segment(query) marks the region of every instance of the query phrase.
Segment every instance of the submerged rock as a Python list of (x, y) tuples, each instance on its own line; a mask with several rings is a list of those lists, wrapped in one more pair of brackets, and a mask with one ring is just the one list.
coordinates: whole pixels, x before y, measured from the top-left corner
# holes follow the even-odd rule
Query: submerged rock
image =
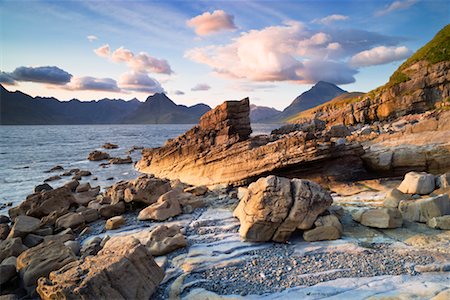
[(37, 291), (42, 299), (69, 298), (75, 297), (85, 299), (149, 299), (164, 277), (164, 273), (161, 269), (155, 262), (149, 251), (134, 238), (116, 238), (108, 241), (103, 249), (95, 256), (70, 263), (58, 270), (50, 273), (49, 278), (41, 278), (38, 284)]
[(88, 160), (92, 161), (96, 161), (105, 160), (110, 158), (110, 155), (107, 153), (96, 150), (88, 154)]
[(133, 162), (130, 156), (128, 156), (124, 158), (116, 157), (115, 157), (109, 160), (109, 163), (112, 164), (129, 164), (133, 163)]
[(37, 193), (45, 190), (49, 191), (47, 190), (51, 190), (53, 189), (49, 184), (45, 183), (44, 184), (38, 185), (34, 188), (34, 192)]
[(116, 144), (113, 144), (108, 142), (109, 143), (105, 143), (103, 146), (102, 144), (102, 148), (107, 149), (115, 149), (120, 147)]
[(247, 241), (266, 241), (273, 240), (278, 242), (282, 242), (288, 240), (292, 232), (298, 229), (306, 230), (312, 227), (317, 217), (327, 209), (332, 204), (332, 199), (329, 193), (318, 185), (308, 180), (294, 179), (292, 181), (286, 178), (273, 176), (258, 179), (255, 183), (250, 184), (246, 193), (235, 210), (234, 215), (240, 220), (241, 226), (239, 231), (242, 238)]

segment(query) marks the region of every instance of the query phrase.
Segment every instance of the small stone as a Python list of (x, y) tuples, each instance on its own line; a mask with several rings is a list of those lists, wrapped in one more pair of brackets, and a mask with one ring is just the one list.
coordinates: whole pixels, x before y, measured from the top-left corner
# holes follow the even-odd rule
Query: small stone
[(93, 161), (98, 161), (108, 159), (110, 158), (110, 155), (107, 153), (95, 150), (96, 151), (91, 152), (88, 156), (88, 160)]
[(116, 229), (120, 227), (124, 224), (125, 224), (125, 219), (121, 216), (116, 216), (107, 220), (105, 225), (105, 229), (108, 230), (112, 230)]
[(90, 176), (93, 174), (89, 171), (87, 170), (81, 170), (77, 172), (76, 175), (83, 177)]

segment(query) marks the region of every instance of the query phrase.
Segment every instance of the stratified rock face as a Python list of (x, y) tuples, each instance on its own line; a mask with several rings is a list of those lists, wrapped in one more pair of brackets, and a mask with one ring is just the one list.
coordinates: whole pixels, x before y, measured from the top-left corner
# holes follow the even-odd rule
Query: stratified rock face
[(66, 265), (57, 271), (50, 273), (49, 278), (41, 278), (38, 283), (37, 291), (42, 299), (149, 299), (157, 287), (164, 277), (164, 273), (156, 263), (150, 253), (139, 241), (134, 238), (122, 238), (113, 238), (107, 242), (102, 250), (95, 256), (72, 262)]
[(363, 150), (359, 143), (349, 144), (345, 143), (338, 145), (325, 136), (314, 138), (314, 134), (310, 132), (295, 132), (288, 135), (278, 136), (259, 136), (249, 138), (250, 130), (248, 98), (241, 101), (226, 102), (203, 116), (199, 124), (181, 136), (166, 143), (163, 147), (154, 149), (144, 149), (142, 158), (136, 166), (140, 172), (152, 174), (161, 178), (177, 179), (193, 185), (234, 184), (246, 184), (258, 177), (270, 174), (279, 174), (283, 176), (308, 178), (315, 177), (324, 179), (333, 178), (353, 178), (358, 177), (362, 169), (362, 162), (360, 158)]
[(273, 240), (278, 242), (282, 242), (288, 240), (292, 232), (298, 229), (306, 230), (311, 228), (319, 215), (325, 211), (332, 203), (332, 199), (329, 193), (317, 184), (307, 180), (293, 179), (292, 181), (286, 178), (273, 176), (258, 179), (255, 183), (250, 184), (246, 193), (235, 210), (234, 215), (240, 220), (241, 226), (239, 231), (242, 238), (247, 241), (266, 241)]

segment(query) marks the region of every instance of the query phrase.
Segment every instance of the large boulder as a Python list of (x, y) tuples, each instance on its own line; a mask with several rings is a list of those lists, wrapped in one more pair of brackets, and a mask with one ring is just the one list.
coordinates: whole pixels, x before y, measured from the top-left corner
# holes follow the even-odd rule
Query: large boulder
[(149, 240), (146, 245), (150, 252), (154, 256), (159, 256), (167, 254), (177, 249), (185, 247), (187, 243), (186, 237), (181, 233), (179, 226), (175, 225), (168, 226), (164, 225), (160, 225), (152, 231), (149, 237)]
[(111, 198), (112, 204), (116, 203), (120, 201), (131, 202), (141, 202), (147, 204), (152, 204), (156, 202), (160, 196), (169, 191), (170, 191), (171, 187), (170, 182), (167, 180), (161, 179), (146, 175), (143, 175), (134, 180), (128, 181), (122, 181), (117, 183), (107, 190), (106, 195)]
[(410, 195), (403, 193), (397, 189), (395, 188), (388, 191), (383, 202), (384, 207), (391, 208), (398, 208), (399, 202), (403, 200), (406, 200), (410, 198)]
[(66, 265), (57, 271), (50, 273), (49, 278), (41, 278), (38, 284), (37, 291), (42, 299), (102, 299), (149, 299), (164, 277), (164, 273), (161, 268), (157, 265), (150, 253), (139, 241), (133, 238), (123, 238), (117, 237), (108, 241), (104, 247), (97, 255), (76, 261)]
[(150, 220), (163, 221), (168, 219), (168, 218), (176, 216), (182, 213), (181, 205), (178, 199), (179, 191), (173, 190), (164, 194), (159, 198), (157, 202), (147, 207), (140, 212), (138, 216), (138, 220)]
[(291, 233), (297, 229), (307, 230), (311, 228), (317, 217), (327, 209), (332, 203), (332, 199), (329, 193), (318, 185), (308, 180), (293, 179), (292, 181), (286, 178), (271, 175), (260, 179), (250, 185), (233, 214), (240, 220), (241, 226), (239, 231), (242, 238), (247, 241), (267, 241), (272, 240), (280, 242), (285, 241), (290, 237)]
[(70, 212), (62, 216), (57, 219), (55, 224), (56, 228), (65, 228), (63, 229), (71, 228), (73, 229), (78, 228), (84, 225), (85, 224), (85, 220), (83, 216), (81, 214), (73, 212)]
[(48, 215), (53, 212), (57, 211), (61, 211), (69, 209), (70, 205), (75, 202), (75, 200), (71, 192), (68, 188), (64, 187), (59, 188), (47, 191), (43, 191), (29, 195), (18, 207), (10, 208), (9, 213), (13, 219), (19, 215), (25, 215), (32, 216), (37, 218), (41, 218)]
[(402, 216), (397, 209), (387, 208), (373, 208), (375, 209), (360, 210), (352, 214), (353, 219), (358, 222), (365, 226), (384, 229), (391, 228), (397, 228), (402, 226), (403, 221)]
[(23, 215), (19, 215), (15, 220), (8, 237), (11, 238), (20, 237), (24, 238), (27, 234), (32, 232), (36, 230), (40, 227), (40, 219)]
[(434, 175), (423, 172), (410, 172), (406, 174), (404, 179), (398, 188), (398, 190), (406, 194), (416, 194), (425, 195), (431, 193), (435, 188), (435, 179)]
[(445, 230), (450, 230), (450, 215), (445, 215), (443, 216), (430, 218), (427, 223), (428, 226), (432, 228), (440, 229)]
[(119, 203), (108, 205), (110, 204), (102, 205), (98, 210), (99, 214), (104, 218), (107, 219), (111, 218), (115, 216), (122, 215), (125, 211), (126, 210), (125, 203), (121, 201), (122, 202), (117, 202)]
[(0, 262), (4, 260), (6, 258), (12, 256), (18, 257), (23, 251), (27, 250), (27, 247), (23, 245), (22, 241), (23, 240), (19, 237), (15, 238), (11, 238), (3, 241), (0, 241)]
[(73, 252), (61, 242), (51, 241), (49, 242), (45, 242), (37, 246), (24, 251), (17, 259), (17, 268), (24, 286), (30, 293), (33, 291), (38, 279), (41, 277), (46, 276), (52, 271), (57, 270), (69, 263), (76, 260), (76, 258)]
[(450, 200), (448, 194), (443, 194), (436, 196), (423, 199), (415, 200), (409, 200), (401, 201), (399, 205), (399, 209), (404, 219), (409, 221), (422, 222), (426, 223), (429, 219), (446, 215), (450, 215)]

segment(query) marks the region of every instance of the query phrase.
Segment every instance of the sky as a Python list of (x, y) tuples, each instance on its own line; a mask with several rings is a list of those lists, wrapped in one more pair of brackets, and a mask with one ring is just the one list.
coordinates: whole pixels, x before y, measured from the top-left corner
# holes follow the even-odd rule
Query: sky
[(338, 0), (290, 1), (278, 0), (256, 1), (231, 0), (225, 1), (152, 1), (137, 0), (125, 1), (78, 1), (2, 0), (0, 4), (0, 83), (11, 91), (19, 90), (32, 96), (55, 97), (61, 100), (95, 100), (104, 98), (137, 99), (144, 101), (148, 96), (162, 91), (178, 104), (191, 105), (202, 102), (214, 107), (224, 101), (249, 97), (252, 104), (283, 109), (297, 96), (321, 80), (337, 84), (345, 90), (367, 92), (385, 83), (394, 70), (411, 54), (429, 41), (450, 19), (450, 2), (438, 0)]

